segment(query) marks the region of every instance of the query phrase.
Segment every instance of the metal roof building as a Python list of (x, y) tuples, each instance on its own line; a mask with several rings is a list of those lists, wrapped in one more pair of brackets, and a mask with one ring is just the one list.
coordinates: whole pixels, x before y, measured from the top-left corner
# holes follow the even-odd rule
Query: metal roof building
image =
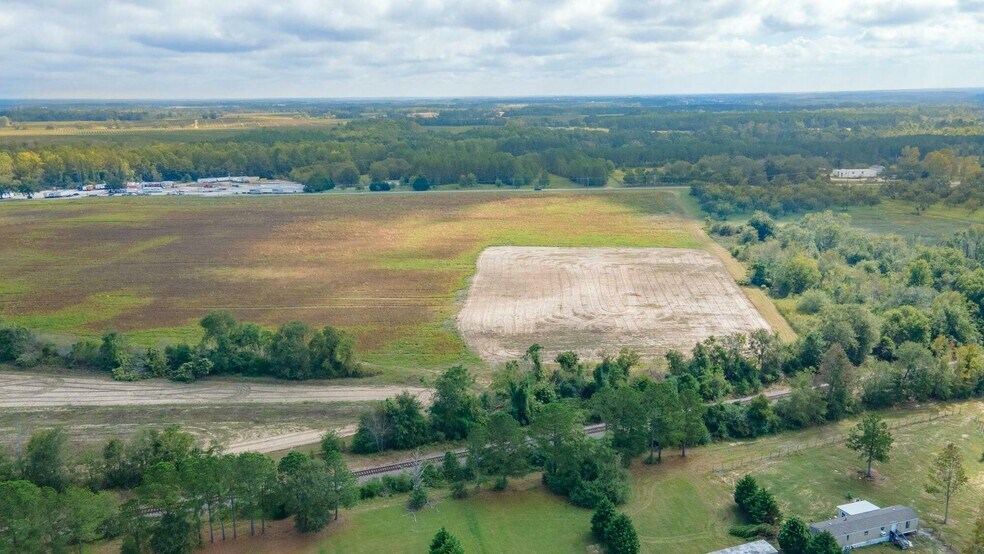
[(872, 503), (871, 502), (858, 499), (856, 501), (846, 504), (838, 506), (839, 517), (843, 517), (851, 515), (856, 515), (872, 511), (879, 510), (880, 508)]
[(720, 550), (709, 553), (710, 554), (778, 554), (778, 550), (765, 540), (760, 540), (751, 542)]
[(811, 533), (830, 532), (835, 538), (840, 546), (844, 548), (849, 547), (855, 548), (892, 540), (892, 534), (905, 535), (916, 531), (918, 527), (918, 516), (913, 509), (905, 506), (894, 506), (868, 511), (853, 515), (848, 515), (821, 522), (811, 523), (809, 527)]

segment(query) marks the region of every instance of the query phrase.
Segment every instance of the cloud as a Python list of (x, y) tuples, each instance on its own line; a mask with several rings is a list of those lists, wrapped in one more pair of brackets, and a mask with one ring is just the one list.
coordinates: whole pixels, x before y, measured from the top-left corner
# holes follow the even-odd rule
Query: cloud
[[(892, 88), (918, 86), (951, 87), (984, 86), (980, 63), (984, 50), (984, 0), (564, 0), (281, 0), (107, 0), (99, 3), (76, 0), (5, 0), (0, 15), (0, 97), (154, 97), (427, 96), (557, 94), (638, 94)], [(227, 83), (246, 83), (231, 90)]]

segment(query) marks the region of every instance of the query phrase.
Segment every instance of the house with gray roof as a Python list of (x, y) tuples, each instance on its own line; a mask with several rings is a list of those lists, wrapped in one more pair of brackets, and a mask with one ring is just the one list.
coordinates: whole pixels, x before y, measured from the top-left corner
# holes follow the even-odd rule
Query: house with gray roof
[[(917, 530), (919, 521), (918, 516), (912, 508), (898, 505), (885, 508), (879, 508), (854, 514), (848, 514), (829, 520), (809, 524), (810, 532), (816, 534), (829, 531), (843, 549), (851, 549), (891, 541), (896, 542), (905, 541), (905, 536)], [(839, 513), (844, 514), (843, 508)]]

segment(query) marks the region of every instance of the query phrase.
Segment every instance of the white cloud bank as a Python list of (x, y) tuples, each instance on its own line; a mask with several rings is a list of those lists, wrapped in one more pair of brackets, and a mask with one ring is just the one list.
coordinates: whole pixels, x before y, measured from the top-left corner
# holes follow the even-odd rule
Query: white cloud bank
[(567, 95), (842, 90), (984, 86), (984, 0), (427, 0), (417, 1), (373, 0), (174, 0), (170, 1), (112, 0), (0, 0), (0, 98), (159, 98)]

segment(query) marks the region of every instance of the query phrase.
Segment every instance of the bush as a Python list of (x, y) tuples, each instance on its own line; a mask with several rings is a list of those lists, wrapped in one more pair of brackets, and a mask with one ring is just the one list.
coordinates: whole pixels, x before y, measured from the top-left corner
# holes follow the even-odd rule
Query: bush
[(640, 545), (637, 533), (631, 520), (626, 514), (622, 513), (615, 516), (606, 528), (605, 533), (605, 543), (609, 554), (634, 554), (638, 553), (640, 549)]
[(468, 492), (466, 487), (464, 481), (455, 481), (451, 486), (451, 494), (452, 498), (457, 499), (462, 499), (467, 498)]
[(414, 488), (412, 480), (408, 474), (399, 474), (397, 475), (387, 475), (382, 478), (382, 482), (386, 490), (387, 490), (391, 493), (403, 493), (410, 492)]
[(383, 482), (378, 479), (371, 479), (362, 485), (359, 489), (359, 493), (360, 499), (365, 500), (375, 498), (382, 495), (385, 488)]
[(492, 488), (493, 491), (502, 491), (506, 489), (508, 485), (508, 481), (507, 477), (503, 476), (498, 476), (493, 483)]
[(418, 486), (413, 488), (408, 501), (408, 508), (413, 511), (416, 511), (426, 506), (429, 500), (428, 495), (424, 486)]
[(387, 191), (391, 190), (391, 186), (387, 183), (383, 182), (372, 182), (369, 186), (369, 191)]
[(826, 293), (820, 290), (814, 289), (804, 291), (797, 305), (797, 312), (804, 314), (816, 314), (823, 310), (830, 303), (830, 299)]
[(772, 538), (775, 534), (775, 530), (773, 526), (765, 523), (754, 523), (756, 524), (739, 525), (735, 525), (729, 528), (729, 534), (736, 537), (748, 540), (763, 538)]

